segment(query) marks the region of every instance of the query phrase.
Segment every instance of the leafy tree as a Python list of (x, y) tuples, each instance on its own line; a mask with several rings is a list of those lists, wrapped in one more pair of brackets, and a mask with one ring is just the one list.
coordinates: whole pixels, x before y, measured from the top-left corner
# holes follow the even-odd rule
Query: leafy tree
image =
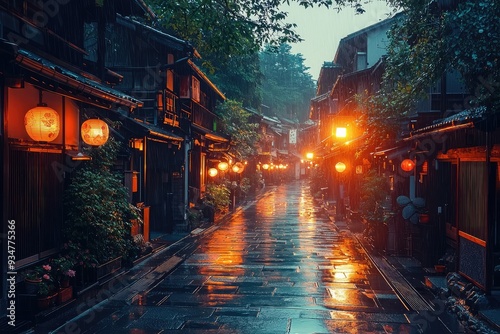
[(291, 54), (291, 45), (284, 44), (275, 49), (269, 46), (260, 54), (261, 64), (261, 68), (263, 75), (262, 89), (263, 99), (263, 103), (279, 116), (294, 120), (305, 121), (308, 117), (310, 99), (315, 95), (315, 86), (311, 76), (307, 71), (308, 69), (304, 64), (304, 57), (300, 54)]
[(230, 152), (238, 161), (243, 161), (256, 154), (256, 145), (260, 138), (258, 131), (258, 123), (250, 123), (249, 120), (251, 113), (244, 109), (240, 101), (228, 100), (223, 103), (219, 104), (216, 111), (218, 115), (222, 118), (222, 123), (221, 132), (222, 132), (231, 136), (231, 145)]
[(427, 97), (430, 87), (438, 81), (446, 71), (459, 71), (472, 97), (464, 102), (463, 107), (487, 106), (492, 114), (499, 111), (500, 74), (498, 53), (500, 49), (500, 4), (494, 0), (484, 0), (476, 2), (462, 1), (443, 1), (409, 0), (388, 0), (388, 3), (404, 13), (402, 19), (393, 26), (388, 35), (389, 39), (382, 89), (373, 96), (357, 95), (357, 103), (363, 111), (362, 128), (370, 129), (366, 140), (369, 146), (375, 146), (387, 139), (394, 139), (400, 130), (402, 118), (414, 112), (416, 104), (422, 97)]
[(217, 71), (207, 74), (217, 87), (224, 93), (227, 98), (234, 100), (241, 101), (243, 106), (258, 110), (262, 104), (261, 90), (262, 72), (261, 74), (258, 52), (252, 54), (235, 56), (219, 66)]
[(159, 16), (164, 26), (176, 32), (183, 38), (192, 42), (203, 55), (216, 55), (221, 59), (228, 59), (234, 55), (257, 52), (263, 46), (267, 44), (278, 46), (284, 43), (292, 43), (300, 41), (300, 37), (294, 30), (295, 24), (286, 22), (287, 13), (283, 5), (295, 1), (305, 8), (316, 6), (323, 6), (327, 8), (335, 7), (339, 8), (350, 4), (359, 12), (363, 12), (360, 0), (222, 0), (179, 0), (175, 1), (155, 0), (147, 0)]
[(487, 105), (492, 111), (498, 112), (500, 80), (500, 67), (498, 53), (500, 49), (500, 3), (494, 0), (468, 1), (434, 1), (430, 3), (423, 0), (389, 0), (390, 3), (405, 12), (405, 18), (391, 30), (385, 78), (386, 89), (392, 91), (392, 101), (381, 99), (386, 110), (393, 109), (403, 114), (412, 110), (416, 100), (428, 91), (429, 86), (438, 80), (446, 70), (458, 70), (473, 97), (464, 107)]
[(258, 54), (264, 45), (269, 45), (275, 49), (284, 43), (294, 43), (302, 40), (295, 30), (296, 24), (286, 22), (287, 14), (285, 5), (293, 1), (297, 2), (306, 9), (315, 6), (322, 6), (328, 9), (335, 7), (339, 9), (344, 6), (352, 5), (359, 14), (364, 11), (359, 0), (200, 0), (180, 0), (176, 1), (158, 0), (146, 0), (159, 17), (161, 25), (180, 37), (193, 44), (203, 57), (199, 64), (209, 75), (214, 82), (229, 98), (242, 101), (244, 106), (259, 109), (261, 104), (260, 85), (261, 75), (258, 65)]

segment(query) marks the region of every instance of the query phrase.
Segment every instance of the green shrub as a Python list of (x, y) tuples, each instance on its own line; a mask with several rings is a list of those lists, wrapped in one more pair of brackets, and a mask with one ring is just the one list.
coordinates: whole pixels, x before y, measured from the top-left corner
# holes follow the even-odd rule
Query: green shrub
[(230, 203), (230, 191), (226, 185), (222, 184), (209, 184), (206, 189), (205, 196), (205, 202), (209, 205), (213, 206), (217, 212), (226, 212)]
[(121, 176), (111, 170), (119, 149), (119, 143), (110, 138), (105, 145), (95, 148), (89, 148), (87, 152), (93, 159), (85, 163), (71, 175), (71, 181), (65, 192), (65, 208), (66, 216), (63, 232), (66, 242), (68, 254), (75, 257), (74, 261), (87, 266), (92, 266), (120, 256), (127, 257), (129, 253), (134, 252), (134, 243), (130, 235), (131, 223), (132, 218), (141, 221), (140, 210), (129, 203), (127, 190), (122, 183)]

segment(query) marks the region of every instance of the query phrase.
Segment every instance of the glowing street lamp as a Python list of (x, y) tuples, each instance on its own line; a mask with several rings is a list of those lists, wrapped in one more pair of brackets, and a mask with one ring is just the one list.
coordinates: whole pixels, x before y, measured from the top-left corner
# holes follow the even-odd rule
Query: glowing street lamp
[(243, 172), (244, 166), (241, 162), (239, 162), (235, 163), (232, 167), (232, 171), (235, 173), (239, 174)]
[(311, 160), (313, 159), (314, 155), (312, 152), (307, 152), (306, 155), (306, 159)]
[(347, 136), (347, 129), (344, 127), (337, 127), (336, 129), (335, 136), (338, 138), (346, 138)]
[(224, 161), (220, 161), (222, 162), (219, 162), (217, 168), (221, 171), (226, 171), (229, 167), (229, 166), (228, 162)]
[(335, 170), (340, 173), (344, 172), (346, 170), (346, 166), (345, 163), (341, 162), (338, 162), (335, 166)]
[(208, 170), (208, 174), (210, 177), (214, 177), (217, 176), (218, 172), (219, 171), (215, 168), (211, 168)]

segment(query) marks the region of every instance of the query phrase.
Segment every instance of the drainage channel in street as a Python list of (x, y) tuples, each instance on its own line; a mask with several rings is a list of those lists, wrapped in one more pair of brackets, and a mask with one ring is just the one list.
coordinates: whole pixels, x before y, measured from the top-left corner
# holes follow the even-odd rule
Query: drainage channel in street
[(408, 309), (419, 312), (424, 311), (434, 311), (434, 309), (421, 294), (417, 292), (413, 286), (410, 285), (402, 275), (381, 256), (374, 255), (369, 253), (358, 239), (358, 241), (366, 255), (375, 266), (387, 282), (394, 290), (401, 301)]

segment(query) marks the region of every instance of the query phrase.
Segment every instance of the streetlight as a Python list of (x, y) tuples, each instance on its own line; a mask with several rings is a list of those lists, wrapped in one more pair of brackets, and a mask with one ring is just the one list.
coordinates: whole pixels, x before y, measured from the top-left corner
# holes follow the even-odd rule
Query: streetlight
[(239, 185), (240, 180), (240, 176), (244, 169), (244, 165), (240, 162), (236, 162), (232, 167), (231, 170), (235, 173), (238, 178), (238, 181), (234, 180), (232, 181), (230, 189), (231, 189), (232, 201), (232, 210), (234, 210), (236, 205), (236, 191)]
[(336, 171), (340, 173), (344, 172), (346, 170), (346, 166), (345, 163), (341, 162), (338, 162), (335, 166)]
[(221, 171), (226, 171), (229, 167), (229, 166), (228, 162), (224, 161), (220, 161), (222, 162), (219, 162), (217, 168)]
[(336, 220), (339, 220), (344, 218), (344, 213), (345, 209), (344, 204), (343, 190), (343, 186), (341, 182), (341, 174), (345, 171), (347, 167), (345, 163), (341, 162), (337, 162), (335, 166), (335, 170), (337, 171), (338, 175), (339, 192), (338, 196), (337, 209), (336, 216)]
[(211, 168), (208, 170), (208, 174), (210, 177), (214, 177), (217, 176), (218, 172), (219, 171), (215, 168)]
[(338, 138), (346, 138), (347, 136), (347, 128), (343, 127), (337, 127), (336, 130), (335, 136)]

